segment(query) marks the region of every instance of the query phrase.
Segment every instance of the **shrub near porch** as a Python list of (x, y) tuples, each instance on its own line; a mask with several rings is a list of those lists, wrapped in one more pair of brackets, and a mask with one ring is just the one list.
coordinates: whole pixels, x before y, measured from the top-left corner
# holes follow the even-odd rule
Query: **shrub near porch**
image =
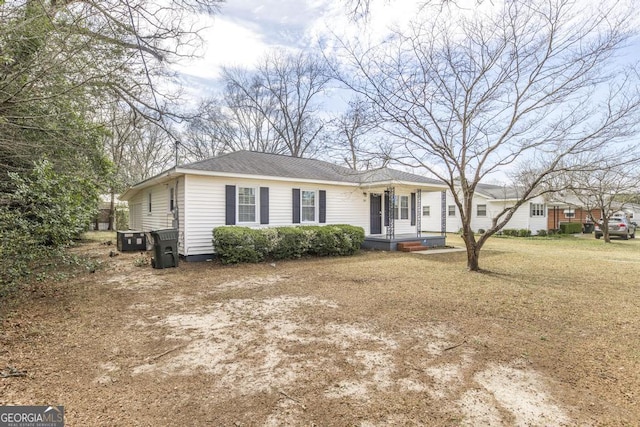
[(228, 226), (218, 227), (213, 230), (213, 244), (216, 252), (223, 263), (228, 264), (247, 262), (258, 262), (268, 259), (292, 259), (299, 258), (305, 255), (328, 256), (341, 256), (352, 255), (358, 252), (365, 236), (362, 228), (349, 225), (329, 225), (322, 226), (278, 227), (274, 228), (254, 229), (247, 227)]

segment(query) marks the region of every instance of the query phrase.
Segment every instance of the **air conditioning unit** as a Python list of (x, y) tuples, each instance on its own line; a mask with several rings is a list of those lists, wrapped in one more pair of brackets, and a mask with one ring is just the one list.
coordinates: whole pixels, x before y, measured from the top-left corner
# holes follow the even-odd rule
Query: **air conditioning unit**
[(147, 251), (146, 235), (144, 232), (136, 231), (117, 231), (117, 249), (122, 252), (127, 251)]

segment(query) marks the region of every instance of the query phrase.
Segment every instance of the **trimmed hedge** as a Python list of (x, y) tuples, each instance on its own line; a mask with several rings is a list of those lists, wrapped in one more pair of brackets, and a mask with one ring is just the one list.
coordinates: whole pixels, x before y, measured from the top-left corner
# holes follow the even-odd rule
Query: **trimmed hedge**
[(562, 223), (559, 225), (560, 229), (560, 233), (565, 234), (570, 234), (581, 233), (582, 231), (582, 224), (578, 222), (571, 222), (569, 223)]
[(502, 231), (502, 235), (506, 236), (521, 237), (530, 237), (531, 235), (531, 230), (527, 229), (503, 229)]
[(306, 255), (325, 256), (341, 256), (352, 255), (358, 252), (364, 239), (364, 229), (349, 225), (327, 225), (325, 226), (303, 226), (254, 229), (248, 227), (230, 226), (223, 226), (213, 229), (213, 246), (218, 256), (224, 264), (233, 264), (245, 262), (260, 262), (266, 259), (273, 259), (278, 260), (299, 258)]

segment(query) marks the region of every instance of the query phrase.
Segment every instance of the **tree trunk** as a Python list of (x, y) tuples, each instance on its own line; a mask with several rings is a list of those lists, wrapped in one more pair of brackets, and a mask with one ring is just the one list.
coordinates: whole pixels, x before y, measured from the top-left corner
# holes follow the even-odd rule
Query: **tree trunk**
[(604, 216), (603, 215), (602, 228), (603, 234), (603, 238), (605, 243), (610, 243), (609, 224), (608, 217)]
[(469, 232), (465, 232), (463, 236), (465, 243), (467, 254), (467, 268), (469, 271), (473, 271), (477, 272), (480, 271), (479, 263), (480, 247), (474, 238), (473, 233)]
[(108, 230), (111, 231), (115, 230), (115, 193), (113, 189), (112, 189), (110, 193), (110, 202), (109, 215), (108, 222), (109, 220)]
[(479, 264), (479, 251), (477, 251), (472, 248), (467, 248), (467, 270), (476, 272), (480, 271)]

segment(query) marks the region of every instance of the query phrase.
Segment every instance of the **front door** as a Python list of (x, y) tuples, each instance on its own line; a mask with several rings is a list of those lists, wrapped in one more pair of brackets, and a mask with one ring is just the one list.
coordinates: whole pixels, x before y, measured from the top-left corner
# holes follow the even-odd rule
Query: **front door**
[(382, 234), (382, 199), (380, 194), (370, 194), (370, 234)]

